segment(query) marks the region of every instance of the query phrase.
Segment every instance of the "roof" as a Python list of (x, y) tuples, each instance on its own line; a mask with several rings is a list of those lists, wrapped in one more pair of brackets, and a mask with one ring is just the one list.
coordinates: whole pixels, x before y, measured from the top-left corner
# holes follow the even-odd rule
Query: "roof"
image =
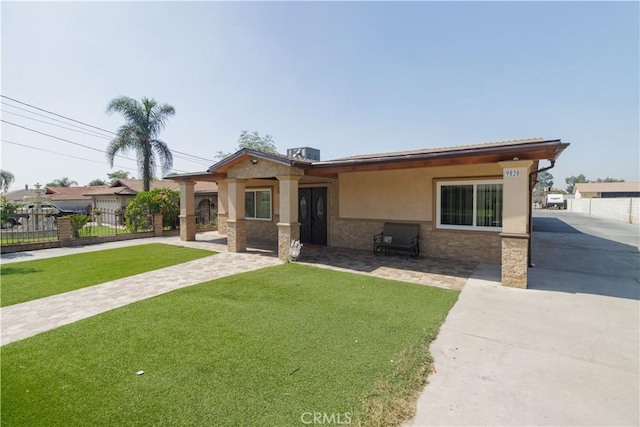
[(578, 192), (583, 193), (595, 193), (618, 192), (640, 192), (640, 182), (610, 182), (606, 183), (577, 183), (574, 188), (574, 193)]
[(459, 145), (447, 147), (435, 148), (426, 148), (413, 150), (392, 152), (359, 155), (346, 157), (327, 162), (328, 163), (339, 161), (361, 159), (379, 159), (393, 157), (399, 157), (432, 153), (441, 153), (455, 151), (475, 150), (479, 148), (502, 147), (508, 147), (539, 142), (544, 142), (544, 138), (539, 137), (537, 138), (533, 138), (514, 140), (503, 141), (475, 144)]
[(89, 191), (98, 191), (107, 188), (107, 185), (102, 185), (100, 186), (84, 186), (80, 187), (76, 186), (66, 187), (56, 187), (50, 186), (46, 188), (45, 194), (50, 197), (51, 201), (76, 200), (84, 200), (88, 201), (91, 200), (91, 196), (84, 195)]
[(172, 176), (172, 179), (179, 181), (189, 181), (224, 179), (230, 167), (248, 159), (262, 159), (287, 166), (305, 170), (305, 175), (336, 177), (340, 173), (373, 170), (377, 171), (382, 170), (462, 164), (492, 163), (517, 159), (538, 161), (543, 160), (555, 161), (569, 143), (562, 143), (560, 139), (548, 140), (541, 138), (522, 139), (438, 148), (426, 148), (414, 150), (359, 155), (327, 161), (314, 161), (296, 158), (283, 155), (266, 153), (251, 149), (242, 149), (213, 165), (206, 171)]
[(20, 202), (24, 201), (24, 197), (33, 197), (37, 196), (37, 194), (35, 190), (31, 190), (21, 189), (22, 190), (17, 190), (8, 192), (4, 195), (9, 201)]
[[(101, 187), (91, 191), (86, 192), (84, 196), (103, 196), (107, 195), (134, 196), (143, 190), (144, 185), (142, 180), (120, 179), (113, 181), (110, 185)], [(180, 191), (180, 184), (172, 180), (155, 180), (150, 182), (150, 190), (162, 188), (168, 188), (176, 191)], [(218, 189), (214, 182), (198, 182), (195, 186), (195, 193), (217, 193)]]

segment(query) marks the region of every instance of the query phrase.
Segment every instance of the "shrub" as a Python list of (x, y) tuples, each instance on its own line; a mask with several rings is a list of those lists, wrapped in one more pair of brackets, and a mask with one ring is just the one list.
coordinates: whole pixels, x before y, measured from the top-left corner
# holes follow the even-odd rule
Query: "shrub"
[(72, 234), (74, 238), (80, 238), (80, 230), (91, 220), (90, 215), (70, 215), (70, 221), (72, 229)]
[(180, 207), (179, 205), (180, 195), (178, 191), (173, 190), (166, 188), (162, 188), (146, 192), (141, 192), (137, 194), (135, 198), (127, 207), (125, 213), (125, 224), (130, 231), (136, 232), (151, 228), (151, 215), (155, 213), (162, 214), (164, 224), (170, 224), (172, 229), (175, 229), (178, 222), (179, 211)]

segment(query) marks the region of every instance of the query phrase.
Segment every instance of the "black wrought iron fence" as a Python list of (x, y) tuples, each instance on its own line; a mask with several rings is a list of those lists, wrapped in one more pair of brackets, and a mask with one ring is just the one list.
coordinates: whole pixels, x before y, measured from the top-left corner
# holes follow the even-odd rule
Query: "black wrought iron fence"
[(215, 226), (217, 225), (217, 210), (212, 208), (198, 209), (196, 212), (196, 225), (200, 227), (204, 227)]
[(146, 213), (141, 213), (138, 215), (132, 215), (126, 218), (122, 210), (98, 209), (94, 209), (89, 215), (83, 215), (84, 219), (77, 224), (74, 229), (74, 219), (72, 216), (72, 226), (76, 238), (83, 238), (120, 235), (153, 231), (153, 215)]
[(18, 208), (13, 214), (3, 219), (0, 232), (0, 241), (2, 245), (21, 243), (32, 243), (58, 240), (57, 225), (57, 212), (47, 208)]

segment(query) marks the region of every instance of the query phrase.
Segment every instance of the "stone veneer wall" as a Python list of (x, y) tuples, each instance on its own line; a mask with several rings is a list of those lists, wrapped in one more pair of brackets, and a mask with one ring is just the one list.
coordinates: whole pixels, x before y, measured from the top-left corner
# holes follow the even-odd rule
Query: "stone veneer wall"
[(279, 220), (279, 215), (273, 214), (272, 220), (269, 221), (265, 220), (258, 220), (246, 219), (247, 238), (251, 239), (256, 239), (273, 241), (277, 241), (278, 237), (278, 229), (277, 224)]
[(227, 217), (228, 217), (226, 213), (222, 213), (218, 212), (217, 224), (218, 226), (218, 232), (223, 235), (227, 235)]
[(502, 285), (507, 286), (521, 288), (527, 288), (528, 246), (528, 239), (503, 237), (502, 242)]
[(502, 247), (501, 238), (498, 233), (488, 232), (472, 232), (441, 230), (432, 230), (431, 222), (427, 226), (421, 225), (421, 250), (426, 247), (426, 255), (433, 257), (452, 259), (468, 260), (478, 262), (500, 264), (502, 256)]
[[(420, 252), (422, 256), (450, 259), (467, 260), (479, 262), (500, 264), (502, 255), (501, 238), (498, 233), (469, 232), (433, 230), (431, 222), (421, 222), (420, 227)], [(331, 227), (331, 246), (342, 247), (365, 250), (373, 250), (373, 236), (381, 232), (385, 221), (371, 220), (336, 219)]]

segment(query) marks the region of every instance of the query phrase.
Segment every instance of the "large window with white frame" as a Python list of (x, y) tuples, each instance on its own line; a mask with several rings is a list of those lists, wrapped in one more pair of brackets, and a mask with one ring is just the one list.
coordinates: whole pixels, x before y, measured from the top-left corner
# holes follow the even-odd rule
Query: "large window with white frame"
[(245, 218), (250, 219), (258, 219), (271, 220), (271, 213), (272, 211), (271, 206), (272, 200), (271, 193), (271, 189), (267, 188), (265, 189), (251, 189), (245, 191)]
[(436, 210), (437, 222), (436, 228), (443, 229), (479, 230), (486, 231), (500, 231), (502, 227), (503, 195), (502, 179), (494, 180), (441, 181), (437, 183), (437, 203)]

